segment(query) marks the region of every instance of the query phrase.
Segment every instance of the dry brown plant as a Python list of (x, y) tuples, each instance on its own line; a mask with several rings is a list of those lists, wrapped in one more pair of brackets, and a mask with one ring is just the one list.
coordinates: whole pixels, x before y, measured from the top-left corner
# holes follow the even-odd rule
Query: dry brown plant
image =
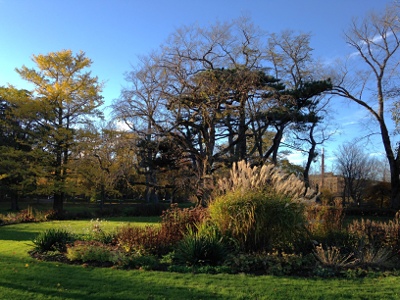
[(353, 253), (349, 254), (343, 254), (341, 253), (339, 248), (332, 246), (334, 247), (327, 247), (325, 250), (321, 244), (317, 246), (316, 245), (314, 252), (315, 257), (320, 261), (322, 265), (333, 267), (348, 267), (353, 265), (357, 263), (359, 259), (355, 259)]

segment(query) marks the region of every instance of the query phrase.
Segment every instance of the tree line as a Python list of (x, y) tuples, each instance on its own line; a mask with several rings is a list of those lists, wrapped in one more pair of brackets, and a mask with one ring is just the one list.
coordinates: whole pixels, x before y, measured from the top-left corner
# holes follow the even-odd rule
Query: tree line
[[(285, 166), (280, 157), (283, 140), (291, 141), (289, 146), (302, 150), (307, 156), (306, 164), (299, 172), (308, 188), (310, 166), (318, 154), (317, 147), (330, 137), (325, 121), (329, 114), (328, 103), (332, 95), (340, 95), (365, 107), (378, 122), (391, 173), (392, 206), (398, 209), (400, 202), (398, 145), (394, 146), (384, 115), (391, 108), (393, 123), (398, 124), (397, 104), (386, 108), (385, 103), (396, 97), (397, 90), (394, 84), (396, 50), (400, 44), (397, 39), (398, 23), (397, 7), (393, 6), (380, 15), (366, 19), (365, 23), (354, 23), (347, 36), (348, 41), (366, 63), (363, 71), (376, 76), (373, 80), (368, 76), (350, 80), (351, 71), (334, 71), (313, 58), (309, 34), (284, 31), (278, 34), (266, 34), (248, 19), (241, 18), (225, 23), (217, 23), (209, 27), (185, 26), (178, 29), (156, 50), (139, 58), (139, 63), (126, 74), (127, 85), (112, 105), (111, 121), (106, 121), (101, 109), (104, 101), (101, 95), (103, 83), (88, 70), (93, 62), (82, 52), (75, 54), (68, 50), (32, 56), (37, 68), (20, 67), (16, 70), (22, 78), (33, 84), (34, 90), (18, 90), (11, 86), (0, 88), (0, 127), (1, 141), (0, 182), (1, 196), (10, 195), (15, 209), (19, 197), (32, 194), (54, 196), (54, 210), (62, 211), (65, 197), (83, 194), (101, 199), (131, 195), (141, 195), (147, 202), (156, 202), (162, 193), (171, 197), (195, 197), (198, 204), (204, 204), (212, 190), (216, 177), (221, 176), (236, 162), (244, 160), (255, 166), (268, 162)], [(375, 83), (379, 109), (363, 100), (363, 90)], [(121, 130), (120, 123), (124, 123), (129, 130)]]

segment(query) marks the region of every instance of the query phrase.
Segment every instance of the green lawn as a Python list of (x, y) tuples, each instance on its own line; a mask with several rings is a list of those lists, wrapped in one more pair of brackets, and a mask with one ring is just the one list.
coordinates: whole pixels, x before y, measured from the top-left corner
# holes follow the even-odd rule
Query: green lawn
[[(30, 242), (37, 233), (48, 228), (63, 227), (79, 233), (90, 227), (90, 221), (56, 221), (45, 223), (34, 223), (20, 224), (0, 227), (0, 299), (400, 299), (400, 278), (392, 276), (388, 277), (347, 280), (343, 279), (316, 279), (262, 276), (233, 275), (223, 274), (214, 275), (200, 274), (184, 274), (164, 272), (142, 271), (129, 271), (107, 268), (95, 268), (76, 265), (68, 265), (52, 262), (40, 262), (31, 258), (27, 253), (31, 246)], [(109, 229), (126, 223), (129, 219), (114, 219), (103, 223), (103, 227)], [(134, 218), (142, 225), (148, 224), (154, 219), (144, 218)]]

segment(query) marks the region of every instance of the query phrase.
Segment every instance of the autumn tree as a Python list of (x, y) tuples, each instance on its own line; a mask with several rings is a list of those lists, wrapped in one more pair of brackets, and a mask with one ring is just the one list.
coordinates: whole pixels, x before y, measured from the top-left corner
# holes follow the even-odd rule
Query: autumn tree
[[(393, 93), (398, 89), (398, 69), (400, 40), (399, 35), (400, 28), (399, 7), (395, 4), (387, 6), (383, 13), (372, 13), (363, 20), (354, 20), (345, 36), (347, 44), (351, 46), (355, 51), (349, 59), (349, 63), (354, 62), (358, 66), (344, 66), (342, 78), (334, 87), (334, 94), (344, 97), (364, 108), (376, 122), (389, 165), (391, 177), (391, 206), (396, 209), (400, 209), (400, 143), (395, 140), (398, 134), (395, 130), (391, 136), (391, 126), (390, 119), (386, 116), (392, 112), (396, 113), (399, 101), (391, 102)], [(360, 67), (360, 61), (364, 63)]]
[(32, 59), (36, 65), (37, 69), (24, 66), (16, 70), (22, 78), (33, 84), (34, 88), (32, 92), (35, 101), (37, 116), (36, 121), (43, 133), (42, 147), (44, 151), (51, 153), (53, 158), (51, 175), (52, 179), (52, 191), (54, 195), (54, 201), (53, 208), (59, 212), (63, 212), (63, 205), (66, 188), (65, 184), (68, 176), (68, 166), (69, 158), (75, 146), (76, 136), (79, 132), (78, 128), (92, 117), (102, 117), (99, 107), (104, 103), (101, 96), (102, 86), (97, 77), (93, 77), (86, 69), (91, 66), (92, 61), (86, 57), (84, 51), (74, 55), (71, 50), (63, 50), (58, 52), (52, 52), (45, 55), (34, 55)]
[(113, 197), (120, 197), (124, 191), (119, 190), (123, 185), (127, 185), (127, 181), (131, 180), (132, 173), (135, 170), (134, 165), (137, 163), (136, 158), (136, 149), (131, 146), (135, 144), (136, 137), (132, 134), (118, 129), (114, 123), (110, 122), (104, 124), (102, 122), (85, 125), (81, 130), (79, 144), (76, 149), (75, 153), (71, 154), (69, 165), (71, 169), (70, 181), (77, 187), (76, 194), (83, 194), (93, 200), (99, 200), (100, 204), (100, 209), (103, 209), (106, 199)]

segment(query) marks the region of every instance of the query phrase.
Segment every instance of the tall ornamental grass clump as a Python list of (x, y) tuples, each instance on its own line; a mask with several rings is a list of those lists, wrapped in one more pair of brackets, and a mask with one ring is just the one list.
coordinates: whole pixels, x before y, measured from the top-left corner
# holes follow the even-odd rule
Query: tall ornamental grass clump
[(298, 202), (292, 202), (284, 196), (276, 193), (261, 190), (249, 191), (244, 192), (239, 190), (218, 197), (210, 204), (209, 209), (211, 219), (218, 227), (223, 234), (230, 236), (236, 240), (242, 250), (249, 251), (271, 250), (276, 246), (289, 243), (299, 238), (304, 232), (304, 224), (303, 205)]
[(217, 195), (209, 205), (209, 211), (211, 219), (223, 234), (227, 234), (236, 239), (241, 249), (247, 251), (254, 251), (271, 250), (279, 246), (298, 240), (305, 232), (304, 203), (300, 200), (305, 194), (304, 184), (294, 176), (285, 174), (271, 165), (265, 165), (260, 168), (252, 167), (243, 161), (233, 165), (230, 176), (219, 181)]

